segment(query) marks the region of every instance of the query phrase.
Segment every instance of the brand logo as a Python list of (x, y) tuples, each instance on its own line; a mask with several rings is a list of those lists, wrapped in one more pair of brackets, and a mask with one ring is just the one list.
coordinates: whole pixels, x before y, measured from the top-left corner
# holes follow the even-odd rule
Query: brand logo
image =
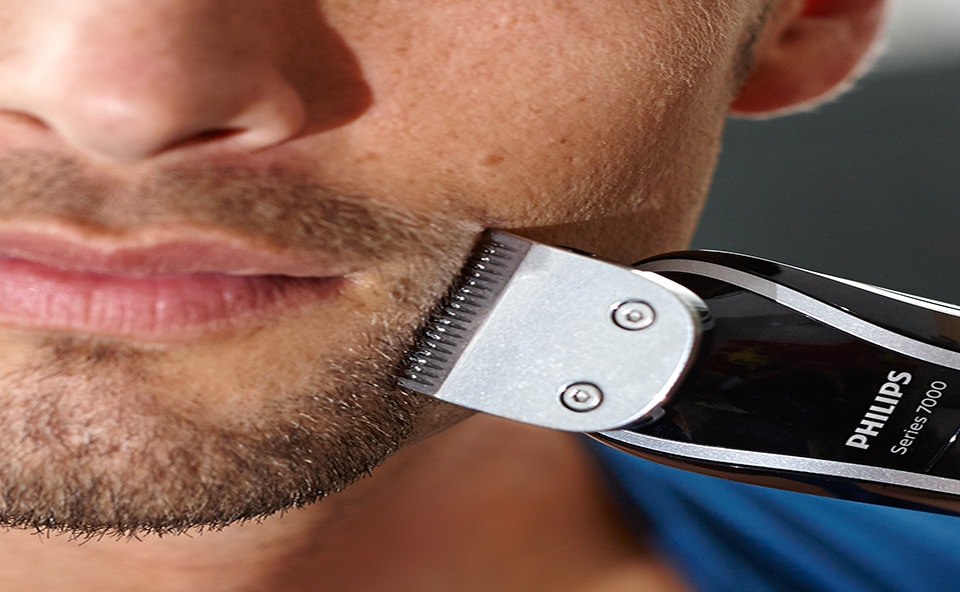
[(877, 395), (852, 435), (846, 440), (846, 446), (866, 450), (870, 445), (870, 439), (878, 435), (896, 408), (902, 397), (901, 386), (909, 385), (913, 376), (907, 372), (890, 371), (887, 376), (887, 381), (880, 388)]

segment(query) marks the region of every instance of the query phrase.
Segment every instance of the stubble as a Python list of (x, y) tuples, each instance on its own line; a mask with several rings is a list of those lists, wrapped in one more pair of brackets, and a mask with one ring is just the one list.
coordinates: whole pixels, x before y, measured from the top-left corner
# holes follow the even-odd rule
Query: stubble
[[(30, 338), (27, 359), (0, 378), (0, 526), (65, 531), (81, 536), (175, 533), (198, 528), (216, 528), (314, 502), (365, 475), (403, 443), (454, 421), (463, 413), (396, 389), (396, 366), (422, 316), (443, 291), (471, 240), (472, 228), (463, 218), (421, 217), (379, 205), (365, 197), (340, 194), (286, 171), (180, 167), (121, 194), (115, 188), (86, 177), (77, 164), (25, 153), (0, 162), (0, 219), (54, 219), (106, 235), (171, 224), (210, 228), (281, 248), (364, 261), (393, 261), (377, 274), (377, 289), (391, 292), (356, 336), (317, 355), (304, 351), (312, 340), (294, 335), (290, 340), (291, 376), (277, 376), (269, 361), (245, 371), (248, 378), (226, 381), (235, 392), (207, 392), (208, 386), (182, 378), (176, 349), (88, 335), (38, 334)], [(235, 412), (207, 409), (207, 400), (246, 400)]]

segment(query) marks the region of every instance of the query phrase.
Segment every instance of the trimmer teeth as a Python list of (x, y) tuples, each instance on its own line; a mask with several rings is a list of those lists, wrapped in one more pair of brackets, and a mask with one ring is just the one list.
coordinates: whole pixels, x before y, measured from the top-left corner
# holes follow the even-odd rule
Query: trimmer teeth
[(529, 247), (529, 243), (506, 234), (489, 231), (483, 235), (467, 260), (458, 278), (418, 332), (419, 337), (407, 357), (400, 385), (422, 392), (435, 392), (440, 386), (477, 327), (484, 319), (503, 288), (507, 284)]

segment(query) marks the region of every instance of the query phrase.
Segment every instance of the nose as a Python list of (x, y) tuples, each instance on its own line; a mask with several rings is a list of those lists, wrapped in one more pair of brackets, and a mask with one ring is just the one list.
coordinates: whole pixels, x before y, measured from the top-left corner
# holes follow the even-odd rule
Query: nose
[(291, 57), (284, 22), (275, 16), (274, 1), (246, 0), (152, 0), (143, 3), (124, 0), (87, 0), (72, 2), (37, 1), (38, 10), (26, 9), (0, 47), (0, 118), (12, 116), (38, 123), (81, 152), (100, 159), (133, 161), (199, 144), (221, 144), (248, 151), (262, 149), (296, 136), (305, 124), (305, 100), (285, 66)]

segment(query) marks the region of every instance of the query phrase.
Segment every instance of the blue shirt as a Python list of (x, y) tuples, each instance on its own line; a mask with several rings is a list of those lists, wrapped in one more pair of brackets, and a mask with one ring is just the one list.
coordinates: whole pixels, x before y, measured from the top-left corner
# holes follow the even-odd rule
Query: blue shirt
[(595, 451), (614, 482), (629, 520), (639, 520), (638, 527), (663, 551), (681, 574), (698, 592), (881, 592), (941, 592), (960, 590), (960, 518), (876, 506), (742, 484), (664, 467), (597, 444)]

